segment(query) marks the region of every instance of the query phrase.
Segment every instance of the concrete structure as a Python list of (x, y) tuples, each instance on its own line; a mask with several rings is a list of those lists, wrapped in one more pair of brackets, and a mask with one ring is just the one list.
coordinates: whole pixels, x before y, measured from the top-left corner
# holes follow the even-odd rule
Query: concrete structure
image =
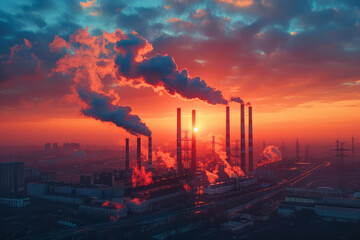
[(176, 142), (177, 146), (177, 164), (178, 174), (181, 175), (183, 174), (183, 170), (182, 155), (181, 137), (181, 108), (177, 108), (177, 138)]
[(47, 184), (43, 183), (28, 183), (27, 186), (27, 195), (39, 197), (43, 196), (43, 195), (47, 194), (48, 190), (48, 188)]
[(116, 203), (108, 202), (104, 202), (106, 203), (94, 203), (90, 205), (80, 205), (79, 208), (79, 212), (85, 214), (99, 216), (103, 216), (108, 217), (112, 220), (116, 220), (120, 218), (128, 216), (127, 215), (127, 206), (118, 204)]
[(196, 130), (195, 132), (196, 124), (196, 110), (192, 110), (192, 147), (191, 164), (191, 173), (194, 174), (196, 173)]
[[(254, 169), (253, 154), (253, 135), (252, 118), (252, 108), (250, 105), (248, 109), (249, 111), (249, 124), (248, 129), (249, 127), (248, 135), (249, 133), (248, 146), (249, 157), (248, 168), (251, 173)], [(245, 174), (248, 172), (244, 171)]]
[(347, 198), (333, 197), (318, 197), (321, 195), (291, 195), (286, 197), (285, 201), (281, 202), (278, 211), (279, 214), (285, 216), (289, 216), (293, 214), (297, 211), (305, 209), (314, 211), (317, 216), (325, 220), (332, 221), (341, 221), (360, 222), (360, 199)]
[(141, 139), (139, 136), (137, 139), (137, 166), (140, 170), (141, 168)]
[(44, 195), (40, 198), (45, 199), (51, 201), (64, 203), (69, 204), (77, 204), (75, 205), (83, 204), (83, 199), (82, 197), (78, 197), (73, 195)]
[(129, 143), (129, 138), (126, 138), (125, 154), (125, 179), (128, 179), (128, 177), (130, 170), (130, 158)]
[(59, 194), (67, 194), (69, 195), (74, 193), (74, 188), (72, 184), (65, 184), (63, 185), (55, 186), (55, 192)]
[(9, 162), (7, 163), (0, 163), (0, 194), (8, 193), (12, 192), (16, 192), (20, 191), (24, 189), (24, 162)]
[(50, 152), (51, 150), (51, 144), (49, 143), (45, 143), (44, 146), (44, 151), (46, 152)]
[(30, 204), (30, 199), (28, 198), (0, 198), (0, 206), (13, 207), (19, 208), (23, 207), (31, 205)]
[(95, 197), (99, 199), (102, 199), (102, 189), (101, 187), (91, 186), (85, 186), (83, 187), (76, 187), (75, 190), (75, 194), (79, 196)]
[(172, 208), (177, 206), (184, 200), (185, 194), (183, 188), (174, 188), (170, 189), (162, 190), (148, 193), (147, 199), (142, 199), (138, 197), (129, 198), (125, 198), (125, 202), (127, 206), (128, 206), (132, 213), (141, 213), (154, 211), (168, 208)]
[(149, 137), (148, 140), (148, 168), (151, 169), (152, 169), (152, 137)]
[(240, 189), (244, 189), (257, 183), (257, 178), (255, 177), (248, 177), (246, 178), (232, 178), (228, 180), (220, 182), (216, 182), (212, 184), (206, 185), (205, 185), (203, 190), (204, 194), (213, 195), (219, 194), (231, 191), (231, 190)]
[(238, 233), (253, 226), (254, 225), (254, 221), (251, 216), (244, 214), (243, 214), (235, 220), (232, 220), (228, 222), (221, 224), (221, 229), (226, 231), (230, 231), (233, 233)]
[(226, 106), (226, 153), (227, 159), (226, 159), (229, 163), (230, 164), (231, 164), (231, 160), (230, 155), (231, 154), (230, 149), (230, 110), (229, 106)]
[(241, 168), (244, 173), (246, 172), (246, 154), (245, 137), (245, 108), (244, 103), (241, 103), (241, 137), (240, 135), (241, 143)]
[(58, 150), (58, 143), (53, 143), (52, 146), (52, 151), (56, 153)]
[(216, 182), (216, 183), (204, 186), (203, 192), (204, 190), (204, 194), (210, 195), (214, 195), (223, 193), (228, 192), (232, 190), (235, 190), (236, 186), (236, 184), (235, 183), (223, 182)]
[[(27, 194), (31, 196), (35, 196), (41, 198), (47, 198), (46, 196), (50, 195), (56, 197), (56, 196), (60, 197), (75, 198), (81, 199), (85, 197), (95, 198), (102, 199), (104, 194), (107, 189), (113, 189), (111, 188), (102, 186), (94, 185), (84, 186), (86, 185), (76, 185), (60, 183), (51, 182), (49, 183), (27, 183)], [(110, 199), (112, 196), (112, 191), (110, 191), (110, 194), (107, 194)]]

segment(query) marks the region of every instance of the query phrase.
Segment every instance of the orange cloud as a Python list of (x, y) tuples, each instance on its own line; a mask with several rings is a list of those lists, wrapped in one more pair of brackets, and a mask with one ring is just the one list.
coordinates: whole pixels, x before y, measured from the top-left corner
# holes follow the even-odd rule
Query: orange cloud
[(247, 7), (255, 3), (254, 2), (253, 0), (216, 0), (219, 2), (230, 4), (236, 7)]
[(167, 19), (166, 22), (174, 23), (177, 22), (182, 22), (182, 20), (178, 18), (169, 18), (171, 19)]
[(80, 2), (81, 7), (84, 8), (88, 8), (92, 7), (97, 6), (97, 0), (89, 0), (85, 2)]

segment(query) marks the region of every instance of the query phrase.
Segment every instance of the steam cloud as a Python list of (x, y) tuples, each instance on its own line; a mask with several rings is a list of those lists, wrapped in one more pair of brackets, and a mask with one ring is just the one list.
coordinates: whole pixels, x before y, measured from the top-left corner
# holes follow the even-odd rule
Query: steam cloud
[(145, 54), (152, 50), (152, 48), (147, 41), (138, 35), (134, 34), (129, 34), (127, 39), (123, 39), (117, 42), (116, 46), (119, 52), (115, 62), (118, 67), (118, 73), (119, 75), (128, 79), (140, 79), (147, 84), (157, 88), (162, 87), (171, 95), (179, 95), (186, 99), (190, 99), (197, 98), (211, 104), (226, 104), (229, 102), (223, 98), (222, 92), (207, 85), (205, 81), (200, 79), (200, 77), (190, 77), (186, 69), (179, 71), (176, 64), (171, 56), (156, 55), (155, 57), (147, 58), (143, 58)]
[(259, 163), (256, 165), (260, 166), (274, 162), (280, 161), (282, 160), (282, 156), (280, 151), (279, 148), (271, 145), (269, 146), (267, 146), (263, 151), (263, 155), (266, 159), (263, 160)]

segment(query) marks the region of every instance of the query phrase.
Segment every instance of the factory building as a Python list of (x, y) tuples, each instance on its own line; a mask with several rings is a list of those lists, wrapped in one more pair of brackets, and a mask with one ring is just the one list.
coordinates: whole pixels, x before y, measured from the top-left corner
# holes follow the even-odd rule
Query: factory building
[(320, 218), (324, 220), (331, 221), (341, 221), (360, 222), (360, 199), (349, 198), (339, 197), (329, 197), (331, 196), (324, 197), (318, 194), (305, 194), (291, 195), (286, 197), (285, 201), (281, 202), (278, 210), (278, 214), (284, 216), (289, 216), (293, 214), (297, 211), (304, 210), (304, 209), (311, 210)]
[(30, 205), (30, 198), (0, 198), (0, 206), (10, 207), (14, 207), (19, 208), (25, 207)]
[(127, 216), (127, 212), (128, 210), (126, 205), (120, 205), (116, 203), (110, 202), (93, 202), (89, 205), (80, 205), (79, 208), (79, 212), (84, 214), (98, 216), (102, 216), (110, 218), (112, 220), (116, 220), (120, 218), (125, 217)]
[(243, 190), (247, 188), (248, 187), (255, 185), (257, 182), (257, 178), (255, 177), (248, 177), (246, 178), (232, 178), (224, 181), (218, 182), (204, 186), (204, 194), (211, 195), (215, 195), (225, 193), (234, 190)]
[(181, 187), (162, 187), (139, 192), (133, 194), (129, 197), (125, 198), (124, 201), (129, 208), (132, 213), (141, 213), (159, 210), (164, 209), (173, 208), (180, 205), (184, 201), (185, 197), (185, 190)]

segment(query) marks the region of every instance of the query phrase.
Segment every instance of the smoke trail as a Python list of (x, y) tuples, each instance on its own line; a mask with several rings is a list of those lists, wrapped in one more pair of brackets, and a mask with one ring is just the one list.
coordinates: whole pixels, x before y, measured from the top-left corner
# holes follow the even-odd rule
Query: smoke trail
[(124, 77), (128, 80), (136, 79), (141, 81), (158, 89), (159, 87), (164, 89), (171, 95), (179, 95), (186, 99), (192, 99), (197, 98), (211, 104), (227, 104), (228, 102), (224, 98), (221, 92), (207, 85), (205, 81), (200, 79), (200, 77), (190, 77), (186, 69), (179, 70), (171, 56), (165, 55), (156, 55), (155, 57), (145, 58), (144, 55), (152, 50), (152, 46), (143, 38), (137, 34), (128, 34), (127, 39), (123, 39), (117, 42), (116, 46), (119, 53), (115, 62), (118, 68), (119, 79)]
[(231, 102), (244, 103), (244, 101), (239, 97), (231, 97), (230, 100)]
[(102, 121), (107, 122), (112, 122), (117, 126), (125, 129), (130, 133), (134, 135), (140, 135), (151, 136), (151, 132), (145, 124), (141, 120), (138, 116), (131, 114), (131, 107), (125, 107), (117, 106), (112, 103), (114, 99), (104, 94), (93, 92), (88, 89), (77, 86), (76, 90), (81, 100), (87, 104), (88, 108), (82, 108), (81, 112), (86, 116), (89, 116)]
[(173, 59), (169, 56), (158, 55), (151, 58), (145, 58), (146, 54), (153, 50), (152, 45), (145, 39), (135, 33), (125, 34), (119, 29), (112, 33), (103, 32), (101, 36), (91, 36), (87, 29), (80, 29), (69, 37), (69, 42), (57, 35), (49, 47), (51, 52), (60, 52), (64, 54), (56, 63), (56, 68), (52, 70), (52, 74), (58, 72), (69, 74), (74, 79), (74, 92), (81, 100), (87, 104), (87, 108), (82, 109), (82, 113), (99, 120), (111, 122), (135, 135), (151, 136), (151, 132), (137, 115), (131, 115), (131, 108), (115, 105), (113, 100), (119, 99), (113, 86), (128, 85), (137, 87), (143, 85), (152, 86), (155, 90), (164, 89), (171, 95), (189, 99), (197, 98), (211, 104), (226, 104), (227, 102), (223, 97), (221, 92), (207, 85), (205, 81), (197, 77), (191, 78), (185, 70), (179, 71)]
[(151, 131), (141, 120), (137, 115), (131, 114), (131, 108), (127, 106), (119, 106), (115, 103), (120, 97), (111, 89), (107, 89), (102, 79), (112, 80), (113, 83), (117, 81), (114, 60), (117, 53), (114, 49), (115, 43), (126, 36), (118, 29), (113, 33), (107, 33), (104, 31), (102, 36), (90, 36), (87, 29), (81, 29), (70, 36), (68, 41), (56, 36), (53, 42), (49, 44), (50, 51), (67, 52), (64, 56), (57, 61), (56, 67), (52, 72), (59, 72), (66, 73), (73, 77), (74, 83), (73, 91), (86, 106), (81, 111), (84, 115), (106, 122), (112, 122), (117, 126), (123, 128), (130, 133), (134, 135), (140, 135), (151, 136)]
[(267, 159), (264, 159), (257, 164), (259, 166), (260, 166), (274, 162), (280, 161), (282, 160), (282, 156), (280, 151), (279, 148), (271, 145), (269, 146), (267, 146), (263, 151), (263, 156)]

